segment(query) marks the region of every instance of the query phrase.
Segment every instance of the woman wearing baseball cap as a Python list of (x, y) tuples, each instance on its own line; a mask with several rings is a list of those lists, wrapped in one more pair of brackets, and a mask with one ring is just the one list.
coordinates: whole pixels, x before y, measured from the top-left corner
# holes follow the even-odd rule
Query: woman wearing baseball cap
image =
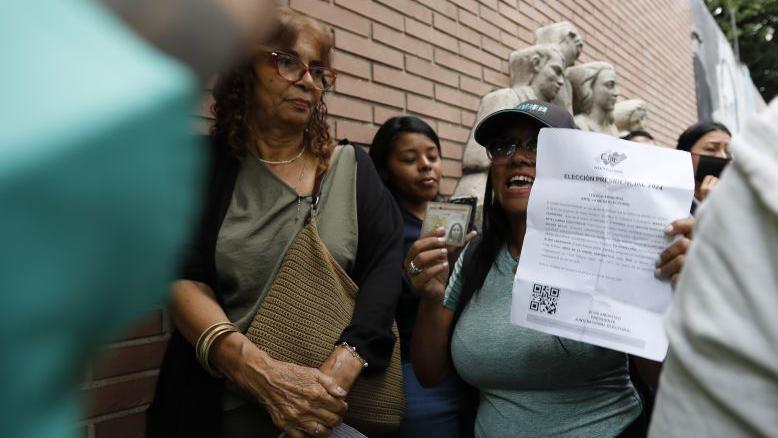
[[(439, 230), (422, 236), (410, 248), (405, 260), (406, 273), (422, 297), (411, 343), (411, 358), (419, 381), (424, 385), (433, 385), (454, 372), (480, 391), (475, 427), (475, 437), (516, 436), (628, 436), (640, 433), (642, 403), (630, 380), (626, 354), (512, 325), (510, 321), (511, 291), (526, 228), (526, 216), (529, 196), (535, 176), (536, 145), (539, 132), (544, 127), (576, 129), (574, 120), (564, 108), (543, 102), (527, 101), (514, 108), (495, 112), (482, 121), (476, 129), (475, 140), (486, 148), (491, 161), (485, 194), (482, 232), (457, 261), (449, 278), (446, 247), (438, 238), (444, 234)], [(658, 268), (663, 276), (677, 277), (689, 241), (684, 237), (663, 253), (664, 263)], [(673, 234), (683, 234), (689, 222), (674, 222)]]

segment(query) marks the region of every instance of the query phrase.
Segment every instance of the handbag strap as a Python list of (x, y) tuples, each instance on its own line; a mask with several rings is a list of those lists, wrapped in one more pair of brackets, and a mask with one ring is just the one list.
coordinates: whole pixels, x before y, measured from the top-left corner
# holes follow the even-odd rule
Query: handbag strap
[(314, 185), (312, 193), (312, 198), (311, 205), (309, 213), (308, 220), (315, 218), (318, 208), (319, 203), (321, 196), (322, 182), (327, 173), (329, 169), (328, 169), (318, 173), (315, 178)]
[(333, 157), (331, 157), (330, 166), (326, 169), (318, 173), (317, 174), (314, 181), (314, 186), (312, 192), (312, 199), (311, 206), (308, 217), (306, 220), (307, 223), (310, 219), (315, 218), (317, 213), (318, 209), (319, 202), (321, 198), (321, 193), (323, 181), (330, 169), (334, 161)]

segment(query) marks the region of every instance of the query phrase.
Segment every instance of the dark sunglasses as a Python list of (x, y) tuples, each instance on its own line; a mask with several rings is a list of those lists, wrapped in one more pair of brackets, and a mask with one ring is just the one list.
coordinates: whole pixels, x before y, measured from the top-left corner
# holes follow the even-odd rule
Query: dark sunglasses
[(492, 162), (499, 163), (508, 161), (515, 153), (519, 148), (524, 149), (535, 153), (537, 149), (537, 137), (533, 137), (523, 142), (517, 142), (512, 139), (497, 139), (491, 142), (487, 149), (487, 155)]

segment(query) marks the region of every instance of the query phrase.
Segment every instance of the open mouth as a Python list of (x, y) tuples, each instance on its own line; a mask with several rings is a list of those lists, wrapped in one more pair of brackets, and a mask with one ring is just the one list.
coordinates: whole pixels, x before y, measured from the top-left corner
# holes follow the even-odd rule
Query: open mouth
[(517, 175), (512, 177), (507, 181), (506, 186), (509, 188), (531, 188), (534, 182), (534, 177), (522, 175)]

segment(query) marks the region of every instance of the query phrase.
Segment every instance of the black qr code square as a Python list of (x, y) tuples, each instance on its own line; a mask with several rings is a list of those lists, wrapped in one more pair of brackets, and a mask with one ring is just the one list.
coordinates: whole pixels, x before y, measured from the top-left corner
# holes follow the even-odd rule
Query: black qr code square
[(555, 314), (557, 310), (559, 295), (559, 289), (544, 285), (534, 284), (529, 309), (536, 312), (548, 314)]

